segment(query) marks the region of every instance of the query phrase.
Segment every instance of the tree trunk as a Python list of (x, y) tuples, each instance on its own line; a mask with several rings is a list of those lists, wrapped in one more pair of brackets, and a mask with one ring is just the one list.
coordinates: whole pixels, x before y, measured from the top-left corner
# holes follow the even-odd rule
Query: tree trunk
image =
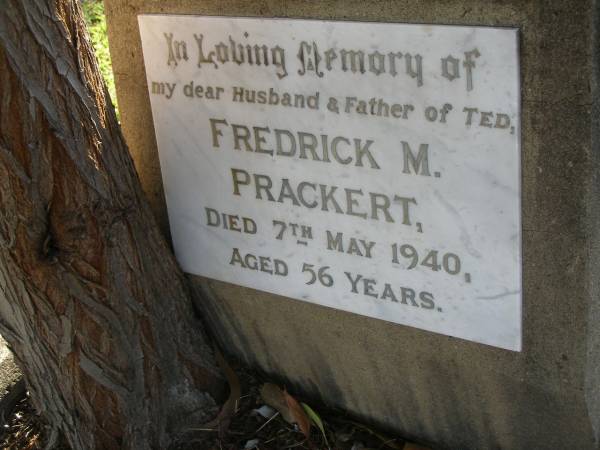
[(3, 0), (0, 9), (0, 332), (9, 343), (24, 373), (35, 405), (56, 428), (62, 431), (73, 449), (166, 448), (179, 432), (210, 419), (216, 412), (214, 397), (223, 384), (201, 326), (194, 317), (187, 283), (156, 225), (144, 196), (93, 55), (78, 0)]

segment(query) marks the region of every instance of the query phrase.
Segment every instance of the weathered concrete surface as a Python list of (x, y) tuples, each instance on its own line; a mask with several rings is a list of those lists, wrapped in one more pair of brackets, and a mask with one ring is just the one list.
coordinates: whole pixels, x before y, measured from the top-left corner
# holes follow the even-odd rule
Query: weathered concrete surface
[(221, 283), (196, 279), (207, 321), (229, 351), (252, 364), (284, 377), (314, 396), (420, 440), (455, 449), (599, 449), (600, 428), (600, 216), (600, 105), (598, 101), (598, 6), (593, 0), (509, 0), (490, 2), (486, 0), (306, 1), (254, 0), (106, 0), (109, 34), (123, 127), (145, 189), (165, 230), (167, 224), (136, 15), (142, 13), (175, 13), (244, 16), (288, 17), (520, 27), (521, 33), (522, 94), (523, 102), (522, 135), (524, 286), (524, 351), (515, 353)]

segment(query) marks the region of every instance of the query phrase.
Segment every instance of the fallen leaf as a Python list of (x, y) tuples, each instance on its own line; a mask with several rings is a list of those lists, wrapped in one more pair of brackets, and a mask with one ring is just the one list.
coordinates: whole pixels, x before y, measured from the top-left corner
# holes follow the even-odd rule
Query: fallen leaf
[(293, 424), (294, 422), (294, 418), (289, 409), (283, 392), (277, 385), (270, 383), (265, 383), (260, 390), (260, 394), (263, 401), (269, 406), (277, 410), (286, 422)]
[(285, 398), (286, 403), (295, 422), (298, 426), (308, 440), (310, 436), (310, 421), (303, 409), (300, 405), (295, 398), (290, 395), (284, 389), (283, 393)]
[(304, 410), (310, 419), (319, 429), (324, 437), (325, 443), (329, 449), (329, 445), (322, 421), (318, 414), (308, 405), (305, 403), (301, 403)]

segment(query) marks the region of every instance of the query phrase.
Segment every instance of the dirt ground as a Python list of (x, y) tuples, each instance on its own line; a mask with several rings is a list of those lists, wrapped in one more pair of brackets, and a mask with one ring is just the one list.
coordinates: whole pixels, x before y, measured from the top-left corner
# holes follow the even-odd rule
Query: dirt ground
[[(309, 405), (257, 374), (242, 368), (235, 368), (235, 379), (229, 379), (231, 390), (239, 392), (239, 397), (232, 402), (230, 412), (225, 411), (227, 403), (223, 406), (225, 413), (220, 414), (221, 421), (218, 425), (210, 426), (199, 424), (198, 428), (193, 429), (172, 446), (170, 450), (284, 450), (288, 449), (327, 450), (428, 450), (420, 446), (357, 421), (342, 412), (331, 410), (316, 404)], [(70, 450), (68, 446), (60, 436), (54, 436), (48, 426), (32, 407), (29, 397), (25, 396), (4, 421), (0, 441), (1, 448), (15, 450), (43, 450), (52, 438), (54, 450)]]

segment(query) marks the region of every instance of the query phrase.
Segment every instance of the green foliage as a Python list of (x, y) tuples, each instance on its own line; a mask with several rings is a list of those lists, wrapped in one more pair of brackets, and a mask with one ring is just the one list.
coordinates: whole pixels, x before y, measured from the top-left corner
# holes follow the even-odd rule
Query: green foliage
[(102, 0), (83, 0), (82, 5), (84, 14), (90, 36), (98, 61), (100, 69), (105, 81), (112, 101), (118, 116), (118, 111), (114, 78), (110, 56), (107, 35), (107, 30), (103, 4)]
[(312, 422), (314, 424), (318, 427), (321, 432), (324, 439), (326, 445), (328, 449), (330, 448), (325, 431), (323, 423), (320, 417), (310, 406), (305, 403), (301, 403), (301, 405), (308, 416)]

